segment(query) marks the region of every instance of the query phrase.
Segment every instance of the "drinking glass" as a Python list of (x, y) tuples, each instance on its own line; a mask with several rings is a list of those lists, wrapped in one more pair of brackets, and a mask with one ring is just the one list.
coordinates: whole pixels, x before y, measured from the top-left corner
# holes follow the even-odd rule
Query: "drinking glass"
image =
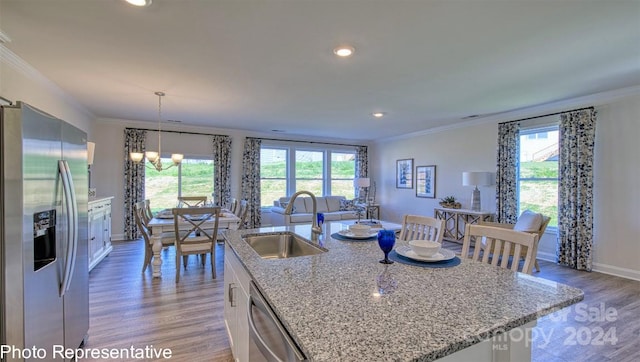
[(378, 233), (378, 243), (380, 248), (384, 253), (384, 259), (380, 260), (380, 263), (387, 264), (391, 264), (394, 262), (390, 260), (388, 258), (388, 253), (392, 250), (395, 244), (396, 234), (395, 236), (395, 231), (391, 230), (380, 230)]

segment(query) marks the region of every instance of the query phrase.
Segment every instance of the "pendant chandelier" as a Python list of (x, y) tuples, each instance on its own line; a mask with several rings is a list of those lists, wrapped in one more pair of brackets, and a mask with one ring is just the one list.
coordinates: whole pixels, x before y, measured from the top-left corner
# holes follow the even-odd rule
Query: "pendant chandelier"
[(172, 164), (165, 168), (164, 169), (161, 160), (161, 132), (162, 134), (161, 125), (162, 115), (161, 100), (164, 95), (165, 97), (165, 92), (154, 92), (158, 97), (158, 151), (148, 151), (143, 154), (142, 152), (131, 152), (130, 157), (133, 162), (137, 164), (143, 161), (144, 157), (146, 157), (153, 167), (147, 165), (148, 168), (152, 168), (158, 171), (162, 171), (172, 167), (180, 164), (183, 159), (183, 154), (172, 154), (171, 156)]

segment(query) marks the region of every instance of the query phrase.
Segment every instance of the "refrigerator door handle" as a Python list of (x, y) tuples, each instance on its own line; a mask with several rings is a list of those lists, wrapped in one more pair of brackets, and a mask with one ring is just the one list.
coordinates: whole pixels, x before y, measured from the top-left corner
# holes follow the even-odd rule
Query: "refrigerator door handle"
[(71, 175), (68, 163), (64, 160), (58, 162), (59, 168), (59, 172), (62, 182), (63, 191), (65, 200), (67, 219), (67, 229), (66, 256), (64, 265), (63, 278), (60, 288), (60, 296), (62, 297), (69, 288), (75, 265), (75, 261), (77, 249), (78, 233), (78, 218), (76, 201), (73, 181)]

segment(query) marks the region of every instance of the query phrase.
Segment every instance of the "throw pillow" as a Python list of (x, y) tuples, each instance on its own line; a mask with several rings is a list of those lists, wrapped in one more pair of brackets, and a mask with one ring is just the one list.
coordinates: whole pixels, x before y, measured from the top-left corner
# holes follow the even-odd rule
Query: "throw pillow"
[(515, 224), (513, 229), (517, 231), (530, 232), (536, 232), (540, 229), (542, 222), (542, 215), (538, 213), (533, 212), (529, 210), (525, 210), (520, 216)]
[(340, 211), (352, 211), (356, 209), (355, 202), (356, 202), (355, 198), (354, 200), (341, 199), (340, 202)]

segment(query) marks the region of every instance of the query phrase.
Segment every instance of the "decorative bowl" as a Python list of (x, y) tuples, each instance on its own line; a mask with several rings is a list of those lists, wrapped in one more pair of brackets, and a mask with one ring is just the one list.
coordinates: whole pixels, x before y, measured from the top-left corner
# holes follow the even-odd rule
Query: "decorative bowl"
[(433, 241), (425, 240), (410, 240), (409, 243), (410, 246), (413, 251), (420, 256), (428, 257), (432, 256), (438, 252), (441, 248), (441, 244)]

